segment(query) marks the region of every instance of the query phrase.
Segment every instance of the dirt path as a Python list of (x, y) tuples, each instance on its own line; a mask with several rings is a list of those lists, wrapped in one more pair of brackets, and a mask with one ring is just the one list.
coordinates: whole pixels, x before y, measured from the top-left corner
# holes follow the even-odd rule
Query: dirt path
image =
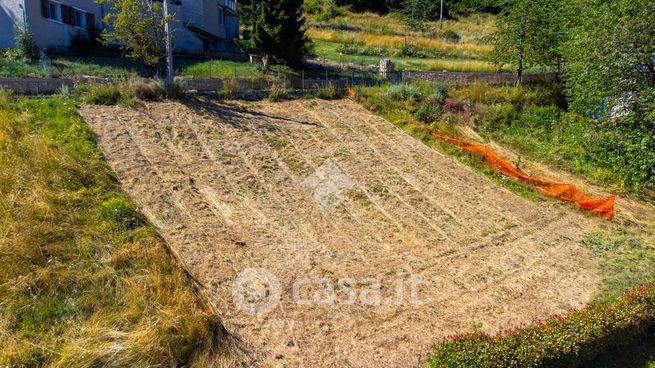
[[(258, 365), (265, 367), (413, 367), (427, 358), (433, 344), (448, 335), (478, 326), (490, 331), (585, 304), (601, 280), (593, 257), (577, 245), (578, 240), (602, 221), (585, 216), (570, 207), (549, 202), (531, 203), (494, 185), (475, 172), (429, 148), (350, 101), (295, 101), (274, 104), (194, 103), (188, 106), (177, 103), (151, 103), (146, 110), (130, 110), (113, 107), (82, 107), (81, 112), (98, 136), (100, 145), (124, 187), (179, 254), (189, 271), (204, 285), (218, 307), (226, 327), (250, 347)], [(279, 282), (279, 286), (249, 281), (233, 295), (235, 280), (248, 268), (263, 268)], [(281, 301), (270, 311), (245, 309), (234, 301), (245, 295), (246, 301), (275, 300), (279, 289)], [(326, 292), (325, 282), (334, 284), (333, 293)]]

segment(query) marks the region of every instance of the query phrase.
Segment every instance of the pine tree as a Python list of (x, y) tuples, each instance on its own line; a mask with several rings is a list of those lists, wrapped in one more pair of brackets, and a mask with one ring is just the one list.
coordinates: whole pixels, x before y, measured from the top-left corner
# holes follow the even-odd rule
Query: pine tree
[(310, 42), (304, 31), (305, 20), (302, 11), (303, 0), (262, 0), (257, 2), (253, 1), (251, 6), (255, 6), (255, 10), (250, 13), (257, 14), (257, 18), (252, 22), (253, 28), (251, 39), (245, 43), (244, 47), (262, 55), (264, 60), (264, 67), (267, 68), (270, 59), (292, 66), (296, 66), (300, 64), (303, 55), (307, 52)]

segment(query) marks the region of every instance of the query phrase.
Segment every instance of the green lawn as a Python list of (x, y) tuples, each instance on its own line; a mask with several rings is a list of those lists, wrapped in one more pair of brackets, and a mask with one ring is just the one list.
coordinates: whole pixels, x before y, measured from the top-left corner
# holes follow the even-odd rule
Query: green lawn
[(38, 63), (28, 63), (21, 61), (17, 61), (0, 58), (0, 77), (45, 77), (49, 75), (48, 70), (42, 64)]
[[(82, 76), (80, 75), (111, 78), (119, 78), (133, 74), (142, 77), (150, 77), (156, 72), (148, 68), (138, 61), (127, 58), (111, 57), (81, 57), (59, 56), (53, 58), (53, 66), (52, 75), (60, 77)], [(175, 57), (174, 66), (176, 76), (183, 77), (206, 78), (255, 78), (266, 77), (259, 65), (246, 62), (239, 62), (227, 60), (183, 57)], [(269, 76), (289, 76), (295, 74), (292, 70), (286, 67), (273, 65)], [(158, 72), (163, 74), (163, 69)]]
[(146, 67), (140, 62), (128, 58), (110, 57), (78, 57), (56, 56), (52, 58), (52, 76), (62, 77), (90, 76), (108, 78), (119, 78), (133, 73), (142, 76), (146, 76), (150, 73)]
[[(487, 62), (480, 60), (467, 59), (445, 58), (394, 57), (387, 57), (392, 60), (396, 65), (397, 70), (422, 70), (464, 72), (497, 72), (498, 68)], [(350, 63), (361, 66), (374, 65), (378, 65), (382, 56), (341, 54), (338, 50), (340, 43), (320, 40), (313, 40), (315, 53), (319, 59), (340, 63)]]

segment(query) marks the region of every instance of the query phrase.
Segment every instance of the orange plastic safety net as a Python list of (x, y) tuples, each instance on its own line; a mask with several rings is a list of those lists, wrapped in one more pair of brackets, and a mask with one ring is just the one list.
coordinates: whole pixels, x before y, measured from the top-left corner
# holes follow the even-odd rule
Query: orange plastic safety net
[(571, 184), (560, 183), (537, 178), (527, 175), (503, 159), (491, 149), (483, 145), (469, 142), (457, 139), (436, 133), (432, 134), (439, 139), (457, 146), (467, 151), (481, 155), (485, 160), (489, 164), (505, 176), (517, 178), (519, 180), (531, 184), (544, 194), (562, 200), (572, 202), (582, 208), (609, 220), (613, 217), (614, 209), (615, 196), (610, 196), (603, 198), (595, 198), (586, 194)]

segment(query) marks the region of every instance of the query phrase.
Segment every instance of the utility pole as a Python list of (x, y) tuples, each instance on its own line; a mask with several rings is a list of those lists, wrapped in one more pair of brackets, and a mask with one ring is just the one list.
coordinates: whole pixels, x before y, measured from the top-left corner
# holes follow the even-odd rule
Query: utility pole
[(441, 0), (440, 13), (440, 31), (443, 31), (443, 24), (444, 6), (444, 0)]
[(167, 58), (167, 73), (166, 84), (169, 89), (172, 86), (174, 77), (173, 66), (173, 60), (171, 40), (171, 35), (168, 6), (168, 0), (164, 0), (163, 3), (164, 20), (165, 22), (164, 26)]

